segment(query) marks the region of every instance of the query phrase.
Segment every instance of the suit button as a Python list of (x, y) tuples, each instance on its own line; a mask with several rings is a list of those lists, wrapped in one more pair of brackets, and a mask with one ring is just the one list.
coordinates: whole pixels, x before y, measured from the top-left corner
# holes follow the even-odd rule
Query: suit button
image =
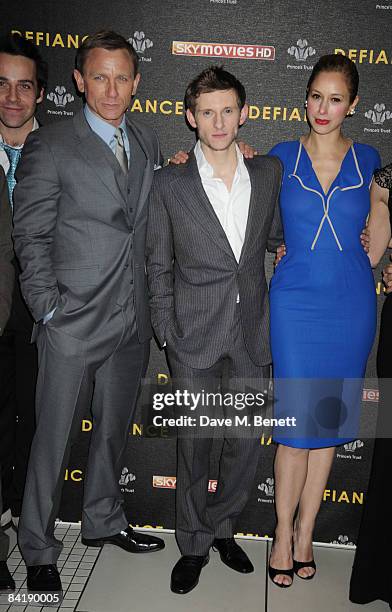
[(131, 192), (131, 191), (128, 187), (127, 192), (129, 195)]
[(129, 208), (129, 210), (132, 214), (133, 211), (133, 208)]

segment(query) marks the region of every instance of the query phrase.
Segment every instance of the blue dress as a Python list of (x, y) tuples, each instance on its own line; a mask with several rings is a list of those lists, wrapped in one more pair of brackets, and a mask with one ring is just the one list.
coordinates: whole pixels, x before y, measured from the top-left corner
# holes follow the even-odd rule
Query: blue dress
[(369, 189), (375, 169), (381, 167), (379, 154), (373, 147), (362, 144), (353, 144), (343, 160), (340, 171), (326, 195), (323, 191), (305, 149), (299, 141), (280, 143), (269, 152), (281, 160), (284, 170), (280, 200), (280, 205), (287, 253), (277, 267), (270, 286), (271, 328), (271, 343), (275, 383), (275, 418), (287, 420), (274, 430), (274, 441), (297, 448), (319, 448), (340, 445), (358, 437), (362, 384), (367, 361), (374, 339), (376, 327), (376, 295), (373, 276), (369, 260), (361, 245), (359, 237), (370, 208)]

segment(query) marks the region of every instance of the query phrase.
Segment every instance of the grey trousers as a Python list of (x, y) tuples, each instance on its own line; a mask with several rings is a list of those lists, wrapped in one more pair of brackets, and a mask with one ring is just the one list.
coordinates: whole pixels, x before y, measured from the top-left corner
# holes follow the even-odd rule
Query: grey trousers
[[(176, 522), (176, 537), (182, 555), (206, 555), (215, 538), (228, 538), (233, 536), (237, 519), (246, 505), (254, 479), (259, 457), (260, 439), (256, 434), (252, 438), (252, 429), (245, 431), (221, 428), (213, 430), (210, 438), (199, 429), (179, 431), (177, 447)], [(168, 357), (174, 388), (196, 393), (203, 390), (210, 393), (225, 390), (225, 376), (230, 386), (235, 381), (235, 390), (262, 391), (268, 386), (269, 366), (257, 366), (251, 360), (244, 343), (238, 307), (233, 325), (228, 333), (226, 349), (219, 360), (210, 368), (202, 370), (191, 368), (181, 362), (173, 347), (168, 346)], [(221, 438), (222, 442), (217, 490), (214, 494), (208, 493), (210, 455), (214, 438)], [(198, 409), (192, 416), (196, 416), (202, 412)], [(208, 414), (208, 409), (202, 408), (203, 414)], [(248, 380), (252, 379), (251, 390)]]
[(127, 527), (128, 523), (122, 508), (123, 501), (118, 482), (121, 469), (122, 457), (127, 441), (141, 381), (147, 366), (149, 354), (149, 342), (139, 344), (136, 333), (133, 306), (123, 310), (119, 308), (113, 314), (97, 337), (85, 342), (64, 333), (56, 327), (55, 320), (42, 327), (38, 336), (39, 369), (36, 399), (37, 427), (31, 450), (23, 504), (18, 533), (18, 542), (26, 565), (55, 564), (63, 546), (54, 536), (54, 523), (58, 512), (65, 471), (69, 457), (71, 442), (79, 432), (81, 419), (91, 407), (93, 426), (84, 485), (82, 533), (85, 538), (97, 538), (112, 535)]

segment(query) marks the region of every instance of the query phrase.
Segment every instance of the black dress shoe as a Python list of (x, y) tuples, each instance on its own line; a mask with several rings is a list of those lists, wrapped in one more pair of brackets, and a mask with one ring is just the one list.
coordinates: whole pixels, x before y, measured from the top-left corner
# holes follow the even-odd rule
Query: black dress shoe
[(197, 586), (202, 568), (209, 562), (209, 556), (184, 555), (180, 559), (174, 567), (171, 576), (171, 591), (178, 594), (185, 594), (189, 592)]
[(15, 583), (8, 569), (7, 565), (5, 561), (0, 561), (0, 591), (15, 591)]
[(145, 553), (152, 552), (163, 549), (166, 546), (163, 540), (154, 536), (148, 535), (143, 533), (135, 532), (132, 528), (128, 527), (128, 528), (115, 535), (93, 539), (82, 538), (81, 540), (84, 545), (92, 547), (102, 547), (107, 542), (111, 543), (131, 553)]
[(254, 571), (253, 565), (246, 554), (236, 542), (233, 537), (231, 538), (216, 538), (213, 543), (212, 547), (219, 552), (222, 562), (232, 569), (241, 573), (250, 573)]
[(62, 586), (58, 570), (55, 564), (51, 564), (47, 565), (27, 566), (27, 587), (29, 591), (40, 591), (45, 592), (62, 591)]

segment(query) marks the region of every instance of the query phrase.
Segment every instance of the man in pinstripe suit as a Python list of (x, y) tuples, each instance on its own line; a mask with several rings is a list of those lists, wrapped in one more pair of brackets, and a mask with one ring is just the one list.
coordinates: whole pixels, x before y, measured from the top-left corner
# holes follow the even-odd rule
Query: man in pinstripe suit
[[(280, 162), (271, 156), (244, 160), (235, 143), (239, 126), (244, 123), (248, 113), (243, 85), (222, 67), (210, 67), (189, 83), (185, 96), (188, 122), (198, 132), (198, 141), (185, 164), (167, 167), (155, 174), (151, 193), (147, 237), (147, 266), (153, 327), (161, 345), (166, 347), (173, 381), (178, 390), (219, 392), (225, 368), (229, 368), (229, 379), (236, 379), (236, 388), (244, 388), (244, 378), (251, 378), (263, 386), (270, 365), (268, 296), (264, 267), (265, 249), (274, 250), (283, 240), (278, 204), (281, 174)], [(210, 546), (219, 551), (222, 561), (234, 570), (244, 573), (254, 571), (251, 562), (233, 538), (235, 521), (246, 504), (257, 466), (259, 439), (244, 431), (231, 438), (222, 430), (223, 442), (217, 490), (208, 500), (209, 459), (213, 440), (197, 428), (192, 434), (179, 435), (176, 506), (176, 536), (182, 556), (172, 571), (171, 590), (177, 593), (187, 593), (197, 585), (202, 567), (208, 562)], [(215, 416), (210, 405), (203, 411)]]

